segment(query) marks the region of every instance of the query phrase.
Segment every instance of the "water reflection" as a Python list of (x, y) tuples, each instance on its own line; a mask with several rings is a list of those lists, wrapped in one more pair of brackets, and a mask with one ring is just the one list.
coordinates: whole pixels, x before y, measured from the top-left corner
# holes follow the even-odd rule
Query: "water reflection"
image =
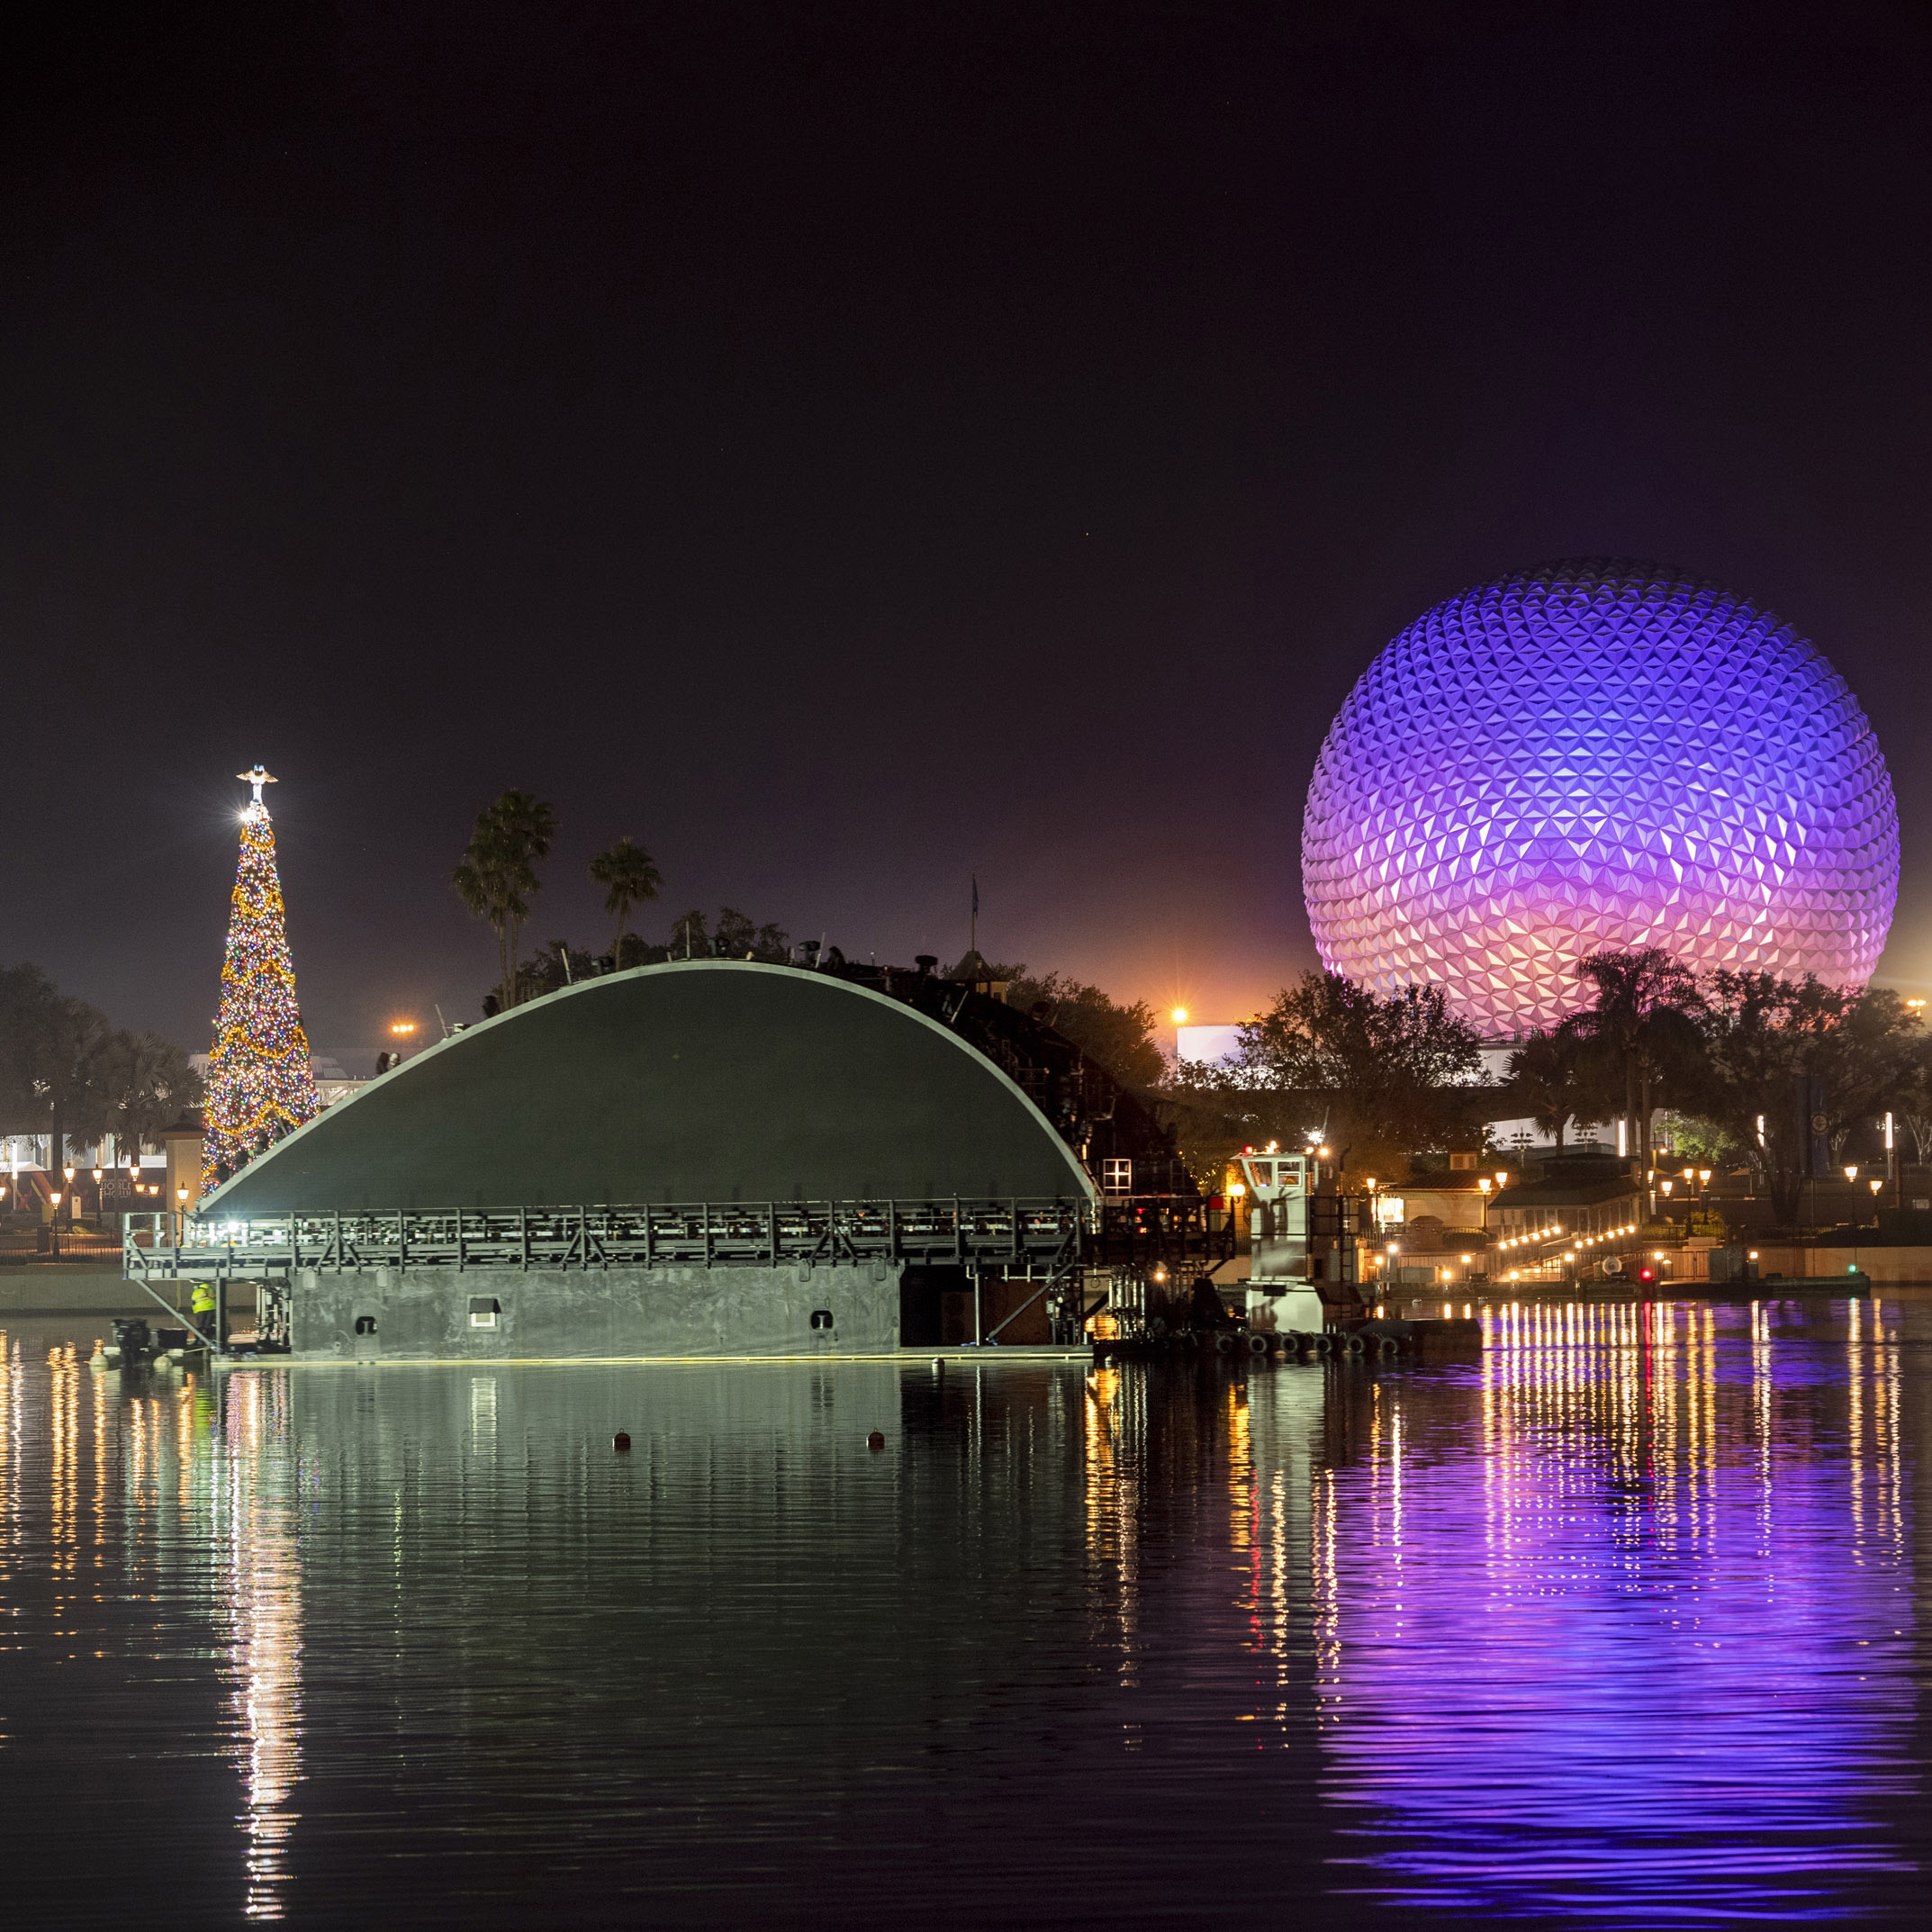
[(1918, 1789), (1909, 1665), (1913, 1633), (1898, 1435), (1900, 1350), (1882, 1337), (1883, 1313), (1854, 1306), (1842, 1346), (1773, 1345), (1764, 1309), (1528, 1307), (1502, 1311), (1481, 1367), (1478, 1428), (1400, 1380), (1375, 1386), (1362, 1458), (1340, 1476), (1333, 1615), (1342, 1633), (1326, 1723), (1327, 1799), (1359, 1814), (1360, 1884), (1384, 1897), (1485, 1914), (1806, 1917), (1842, 1912), (1846, 1883), (1866, 1873), (1908, 1871), (1886, 1815)]
[[(1899, 1826), (1919, 1793), (1901, 1315), (1897, 1308), (1521, 1304), (1492, 1310), (1480, 1365), (1394, 1374), (1305, 1365), (1218, 1381), (1198, 1398), (1218, 1436), (1227, 1515), (1218, 1546), (1239, 1576), (1220, 1639), (1252, 1660), (1251, 1698), (1202, 1708), (1201, 1722), (1253, 1725), (1241, 1749), (1295, 1749), (1312, 1714), (1338, 1894), (1462, 1916), (1808, 1918), (1864, 1909), (1918, 1863)], [(1177, 1415), (1147, 1405), (1151, 1379), (1104, 1372), (1090, 1378), (1087, 1471), (1090, 1559), (1119, 1570), (1123, 1681), (1198, 1602), (1156, 1601), (1139, 1584), (1163, 1498), (1178, 1485)]]
[[(0, 1653), (1, 1774), (48, 1766), (47, 1809), (196, 1847), (165, 1899), (141, 1876), (102, 1900), (158, 1923), (434, 1918), (458, 1891), (482, 1924), (709, 1923), (734, 1916), (894, 1925), (935, 1899), (947, 1923), (1298, 1918), (1341, 1927), (1391, 1905), (1404, 1918), (1801, 1918), (1887, 1909), (1911, 1897), (1927, 1838), (1916, 1693), (1913, 1342), (1932, 1310), (1546, 1303), (1487, 1309), (1489, 1349), (1463, 1366), (1255, 1365), (1220, 1359), (1092, 1371), (1015, 1363), (235, 1373), (212, 1383), (93, 1372), (73, 1338), (0, 1336)], [(131, 1781), (96, 1810), (102, 1769), (145, 1750)], [(113, 1740), (71, 1770), (63, 1728)]]
[(287, 1840), (296, 1818), (289, 1803), (300, 1774), (302, 1609), (294, 1488), (287, 1435), (287, 1384), (285, 1373), (229, 1376), (221, 1388), (226, 1438), (213, 1463), (212, 1526), (221, 1543), (227, 1574), (224, 1626), (244, 1799), (240, 1820), (246, 1837), (244, 1915), (261, 1921), (284, 1917)]
[[(5, 1665), (8, 1720), (0, 1732), (4, 1810), (14, 1844), (53, 1843), (78, 1819), (104, 1843), (168, 1844), (176, 1854), (158, 1918), (213, 1909), (264, 1920), (283, 1916), (291, 1792), (299, 1775), (301, 1591), (284, 1389), (275, 1377), (236, 1377), (217, 1392), (189, 1375), (90, 1370), (91, 1341), (65, 1336), (48, 1344), (15, 1328), (0, 1330), (0, 1665)], [(240, 1799), (198, 1814), (182, 1807), (211, 1751), (226, 1755)], [(41, 1862), (14, 1862), (8, 1886), (24, 1909), (35, 1886), (72, 1865), (50, 1850)], [(219, 1716), (194, 1707), (204, 1684), (226, 1708)], [(94, 1858), (95, 1882), (116, 1863), (112, 1849)], [(239, 1892), (221, 1882), (223, 1866), (239, 1865)], [(183, 1693), (193, 1714), (176, 1729)], [(85, 1767), (78, 1783), (62, 1781), (73, 1765)]]

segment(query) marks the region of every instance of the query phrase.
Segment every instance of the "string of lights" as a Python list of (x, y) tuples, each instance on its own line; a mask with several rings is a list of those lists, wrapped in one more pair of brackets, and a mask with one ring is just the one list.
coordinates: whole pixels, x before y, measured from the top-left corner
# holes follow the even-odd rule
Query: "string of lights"
[(205, 1100), (203, 1187), (205, 1192), (237, 1171), (257, 1154), (318, 1114), (319, 1103), (308, 1043), (298, 1007), (270, 816), (261, 796), (263, 784), (275, 781), (259, 767), (240, 775), (254, 786), (254, 799), (242, 813), (239, 853)]

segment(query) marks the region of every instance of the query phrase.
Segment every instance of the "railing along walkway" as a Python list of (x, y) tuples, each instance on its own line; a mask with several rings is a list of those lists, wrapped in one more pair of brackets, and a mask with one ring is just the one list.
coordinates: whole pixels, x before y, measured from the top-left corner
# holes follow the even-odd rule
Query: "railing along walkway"
[(718, 1203), (314, 1214), (237, 1218), (211, 1214), (129, 1215), (123, 1246), (124, 1271), (130, 1279), (282, 1275), (301, 1268), (342, 1271), (379, 1268), (591, 1268), (887, 1262), (971, 1266), (1007, 1264), (1061, 1272), (1078, 1261), (1088, 1208), (1078, 1199), (951, 1199), (916, 1201)]

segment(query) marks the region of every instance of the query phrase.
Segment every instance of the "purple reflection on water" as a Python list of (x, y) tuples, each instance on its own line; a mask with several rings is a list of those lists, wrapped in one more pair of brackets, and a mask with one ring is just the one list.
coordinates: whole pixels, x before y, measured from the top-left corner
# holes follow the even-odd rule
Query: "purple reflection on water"
[(1530, 1305), (1497, 1316), (1471, 1404), (1449, 1405), (1392, 1377), (1374, 1388), (1367, 1449), (1315, 1493), (1314, 1577), (1325, 1800), (1359, 1811), (1362, 1848), (1352, 1886), (1390, 1900), (1496, 1916), (1589, 1916), (1649, 1924), (1718, 1918), (1836, 1918), (1853, 1875), (1909, 1870), (1884, 1818), (1914, 1796), (1909, 1518), (1899, 1433), (1901, 1363), (1895, 1320), (1868, 1307), (1840, 1310), (1832, 1339), (1780, 1335), (1770, 1309)]

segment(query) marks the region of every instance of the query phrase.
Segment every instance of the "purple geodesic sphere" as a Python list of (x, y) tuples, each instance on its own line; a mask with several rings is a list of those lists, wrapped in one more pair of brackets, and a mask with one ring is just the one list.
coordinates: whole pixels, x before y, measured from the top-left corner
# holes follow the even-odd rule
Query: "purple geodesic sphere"
[(1898, 817), (1889, 776), (1873, 731), (1841, 677), (1783, 621), (1732, 593), (1642, 562), (1573, 559), (1464, 591), (1427, 612), (1381, 651), (1344, 703), (1323, 744), (1307, 798), (1302, 871), (1314, 937), (1326, 966), (1381, 991), (1434, 982), (1461, 1016), (1492, 1037), (1548, 1025), (1582, 1005), (1575, 967), (1591, 951), (1660, 945), (1699, 971), (1729, 966), (1861, 986), (1871, 973), (1891, 926), (1899, 874)]

